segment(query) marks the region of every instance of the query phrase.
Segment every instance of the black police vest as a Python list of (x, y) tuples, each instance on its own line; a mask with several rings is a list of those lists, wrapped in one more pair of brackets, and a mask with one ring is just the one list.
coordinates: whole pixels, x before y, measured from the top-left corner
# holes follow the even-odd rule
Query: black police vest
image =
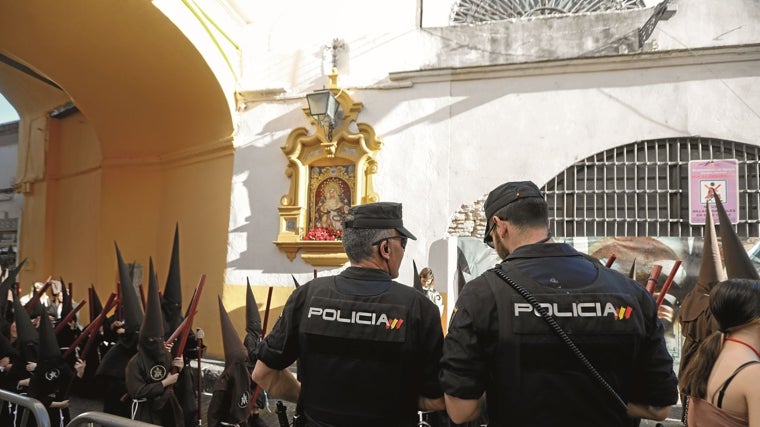
[[(630, 425), (631, 421), (625, 413), (595, 381), (579, 361), (527, 301), (492, 270), (485, 275), (497, 301), (499, 337), (494, 359), (488, 363), (492, 368), (487, 389), (487, 400), (492, 418), (489, 425), (521, 425), (542, 426), (575, 424), (580, 425)], [(557, 321), (561, 327), (612, 387), (625, 401), (632, 381), (633, 369), (640, 344), (645, 334), (645, 316), (632, 286), (640, 286), (612, 270), (595, 266), (599, 274), (594, 282), (571, 290), (553, 288), (539, 284), (509, 263), (502, 263), (502, 267), (507, 275), (531, 293), (537, 300)]]
[(415, 370), (420, 369), (415, 356), (420, 349), (414, 348), (419, 320), (415, 314), (419, 301), (414, 296), (415, 290), (395, 283), (383, 294), (370, 296), (353, 296), (340, 293), (335, 288), (335, 276), (312, 280), (301, 309), (299, 332), (299, 373), (302, 383), (299, 406), (307, 417), (328, 425), (391, 426), (406, 425), (407, 416), (415, 413), (419, 387), (409, 380), (415, 377)]

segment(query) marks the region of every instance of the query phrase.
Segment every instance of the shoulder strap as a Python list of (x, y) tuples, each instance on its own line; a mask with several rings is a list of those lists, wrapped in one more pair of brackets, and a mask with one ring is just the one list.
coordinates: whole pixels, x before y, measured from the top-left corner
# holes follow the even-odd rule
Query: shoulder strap
[[(627, 404), (593, 366), (563, 329), (560, 327), (555, 318), (548, 313), (545, 307), (541, 306), (532, 294), (506, 274), (500, 264), (491, 270), (508, 284), (533, 307), (536, 312), (539, 313), (550, 328), (571, 351), (581, 363), (595, 381), (627, 412)], [(534, 281), (521, 272), (515, 266), (510, 266), (510, 273), (520, 276), (523, 281), (529, 280)]]
[(721, 408), (726, 389), (731, 382), (738, 373), (746, 367), (751, 365), (760, 363), (760, 361), (750, 361), (741, 365), (730, 375), (713, 395), (712, 400), (715, 401), (715, 394), (718, 394), (718, 400), (716, 404), (717, 408)]

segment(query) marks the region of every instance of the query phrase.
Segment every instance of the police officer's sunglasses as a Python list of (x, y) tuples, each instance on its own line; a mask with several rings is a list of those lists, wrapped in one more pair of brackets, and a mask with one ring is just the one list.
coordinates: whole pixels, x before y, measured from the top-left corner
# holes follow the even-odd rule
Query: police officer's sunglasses
[(372, 247), (373, 246), (377, 245), (384, 241), (386, 241), (392, 239), (400, 239), (400, 243), (402, 248), (405, 249), (407, 245), (409, 239), (405, 236), (393, 236), (391, 237), (387, 237), (376, 241), (372, 243)]
[(484, 236), (484, 241), (489, 247), (494, 248), (494, 244), (493, 239), (491, 235), (491, 233), (495, 227), (495, 221), (491, 220), (490, 219)]

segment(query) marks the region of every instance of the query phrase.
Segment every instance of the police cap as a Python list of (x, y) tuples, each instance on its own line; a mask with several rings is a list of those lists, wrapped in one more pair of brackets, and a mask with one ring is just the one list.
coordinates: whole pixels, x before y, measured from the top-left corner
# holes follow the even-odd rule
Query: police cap
[(402, 211), (402, 207), (401, 203), (387, 202), (370, 203), (351, 207), (348, 213), (350, 219), (345, 221), (344, 227), (349, 228), (380, 229), (396, 229), (401, 235), (414, 240), (417, 238), (403, 226)]
[(500, 210), (518, 199), (533, 198), (544, 198), (537, 186), (532, 181), (520, 181), (518, 182), (508, 182), (499, 186), (490, 192), (485, 202), (484, 207), (486, 218), (487, 227), (485, 232), (483, 242), (493, 247), (492, 239), (490, 235), (492, 225), (489, 220)]

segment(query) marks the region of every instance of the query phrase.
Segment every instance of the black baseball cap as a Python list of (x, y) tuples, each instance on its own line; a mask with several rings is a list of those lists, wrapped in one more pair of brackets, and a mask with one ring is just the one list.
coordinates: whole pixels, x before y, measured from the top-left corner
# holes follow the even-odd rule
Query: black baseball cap
[(402, 206), (400, 203), (388, 202), (379, 202), (354, 206), (349, 209), (348, 214), (352, 219), (346, 220), (343, 227), (350, 228), (379, 229), (395, 229), (402, 235), (416, 241), (416, 237), (403, 226), (402, 211)]
[[(487, 223), (494, 216), (496, 212), (508, 205), (519, 199), (532, 198), (539, 198), (543, 199), (543, 195), (537, 186), (532, 181), (520, 181), (518, 182), (508, 182), (497, 187), (489, 193), (484, 205), (485, 216)], [(490, 231), (488, 226), (484, 238), (484, 242), (489, 243), (490, 239), (489, 235)]]

